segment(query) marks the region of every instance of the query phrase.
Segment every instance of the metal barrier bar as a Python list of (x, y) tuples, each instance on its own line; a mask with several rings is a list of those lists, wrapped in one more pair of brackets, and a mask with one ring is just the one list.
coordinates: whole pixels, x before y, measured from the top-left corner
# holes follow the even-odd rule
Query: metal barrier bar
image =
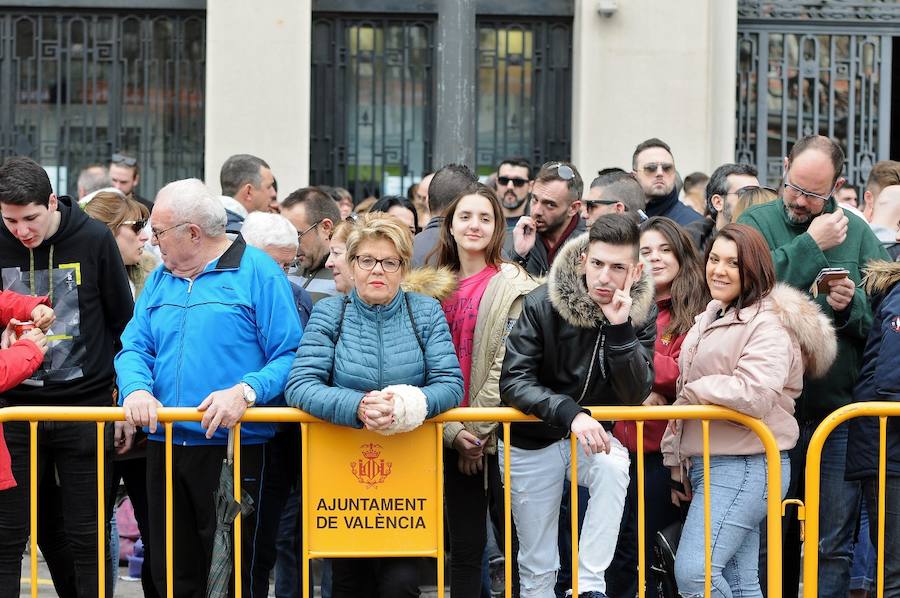
[[(234, 598), (242, 598), (242, 511), (240, 508), (233, 523), (233, 568)], [(241, 424), (237, 423), (233, 428), (233, 443), (234, 447), (233, 462), (233, 497), (236, 502), (241, 503), (241, 452)]]
[[(866, 402), (847, 405), (834, 411), (821, 422), (811, 437), (807, 452), (805, 479), (806, 488), (805, 505), (806, 518), (805, 527), (805, 546), (817, 547), (819, 542), (820, 472), (822, 452), (827, 438), (836, 427), (850, 419), (858, 417), (878, 417), (880, 426), (878, 514), (879, 512), (877, 557), (878, 561), (878, 596), (883, 594), (884, 526), (886, 451), (886, 418), (900, 416), (900, 404), (892, 402)], [(809, 598), (818, 596), (818, 550), (804, 550), (803, 571), (803, 596)]]
[(302, 552), (301, 556), (302, 588), (302, 598), (310, 598), (310, 570), (309, 539), (306, 528), (309, 517), (309, 502), (308, 498), (309, 478), (309, 470), (308, 457), (309, 453), (308, 422), (300, 423), (301, 437), (301, 453), (300, 457), (301, 463), (301, 512), (302, 522), (300, 526)]
[(172, 445), (173, 427), (173, 421), (168, 421), (164, 423), (165, 433), (165, 515), (166, 537), (165, 541), (166, 559), (166, 590), (167, 598), (174, 598), (173, 565), (174, 561), (173, 550), (173, 523), (174, 519), (173, 510), (173, 449)]
[(637, 439), (637, 458), (638, 462), (637, 466), (638, 522), (637, 530), (638, 540), (638, 598), (645, 598), (646, 565), (645, 514), (645, 477), (644, 466), (645, 462), (644, 451), (644, 422), (640, 420), (636, 421)]
[(511, 423), (506, 420), (503, 424), (504, 476), (504, 539), (505, 597), (510, 598), (512, 595), (512, 582), (513, 578), (511, 552), (512, 552), (511, 539), (511, 480), (509, 462), (510, 464), (510, 442), (509, 440)]
[[(769, 553), (769, 598), (782, 598), (779, 567), (781, 560), (780, 490), (781, 486), (780, 455), (773, 434), (760, 420), (720, 407), (708, 406), (661, 407), (589, 407), (593, 418), (603, 421), (618, 420), (638, 421), (639, 439), (639, 529), (644, 529), (643, 463), (643, 422), (674, 419), (702, 420), (704, 435), (706, 582), (707, 593), (711, 585), (709, 461), (709, 421), (724, 420), (743, 425), (756, 433), (765, 448), (769, 471), (768, 515)], [(493, 421), (502, 422), (504, 443), (504, 518), (506, 526), (504, 542), (507, 596), (511, 596), (511, 534), (510, 453), (510, 423), (537, 420), (510, 408), (466, 408), (452, 410), (432, 419), (431, 423)], [(192, 408), (162, 408), (158, 410), (158, 419), (166, 428), (166, 534), (167, 596), (173, 596), (172, 564), (173, 560), (172, 449), (173, 421), (200, 421), (203, 414)], [(0, 421), (30, 421), (36, 431), (36, 421), (84, 421), (103, 422), (124, 420), (122, 408), (80, 408), (76, 410), (52, 407), (30, 408), (12, 407), (0, 410)], [(304, 488), (308, 482), (306, 457), (309, 449), (306, 426), (322, 421), (294, 408), (254, 408), (245, 413), (242, 422), (291, 422), (301, 424)], [(578, 578), (577, 489), (577, 443), (572, 438), (572, 468), (573, 590), (577, 591)], [(236, 595), (239, 596), (240, 560), (240, 514), (235, 522), (235, 539)], [(304, 533), (303, 547), (304, 597), (308, 598), (309, 546)], [(240, 445), (237, 441), (235, 449), (235, 497), (240, 497)], [(644, 550), (639, 550), (639, 592), (643, 595), (646, 578)], [(443, 587), (443, 558), (438, 562), (441, 592)], [(439, 497), (443, 495), (442, 458), (439, 479)], [(304, 525), (308, 514), (308, 500), (303, 500)], [(36, 434), (33, 441), (32, 461), (36, 461)], [(443, 557), (443, 543), (439, 542), (438, 556)], [(644, 544), (643, 533), (639, 533), (639, 549)], [(32, 493), (36, 501), (36, 483)], [(895, 410), (900, 414), (900, 406), (894, 405)], [(31, 590), (36, 596), (36, 583)], [(36, 518), (36, 508), (31, 517)]]
[[(97, 580), (98, 586), (98, 598), (105, 598), (106, 592), (106, 574), (105, 570), (106, 558), (106, 529), (107, 521), (105, 507), (105, 422), (97, 422), (96, 426), (97, 440), (96, 438), (97, 462), (96, 476), (97, 484), (97, 540), (98, 576)], [(115, 555), (116, 561), (119, 555)]]
[(37, 536), (38, 538), (37, 499), (38, 482), (37, 449), (38, 421), (29, 421), (30, 435), (29, 440), (30, 444), (29, 457), (30, 470), (29, 474), (30, 484), (29, 493), (30, 497), (30, 548), (30, 564), (31, 596), (34, 598), (38, 597), (38, 561), (37, 557), (38, 551)]
[(886, 433), (887, 419), (884, 415), (879, 418), (879, 436), (880, 440), (879, 449), (879, 466), (878, 509), (877, 552), (876, 572), (877, 584), (877, 598), (883, 598), (884, 586), (884, 546), (885, 542), (886, 476)]
[(578, 451), (578, 443), (575, 436), (570, 436), (570, 451), (571, 455), (570, 464), (570, 500), (571, 498), (570, 509), (571, 556), (571, 564), (572, 596), (579, 596), (578, 585), (578, 577), (579, 567), (578, 563), (579, 553), (578, 505), (578, 478), (577, 473)]
[(710, 482), (710, 463), (709, 440), (709, 420), (702, 420), (703, 452), (704, 484), (704, 547), (705, 569), (704, 596), (711, 596), (711, 525), (711, 505)]
[(445, 564), (444, 519), (443, 515), (444, 509), (444, 502), (443, 445), (443, 423), (437, 423), (436, 444), (436, 461), (437, 465), (436, 480), (436, 496), (438, 497), (439, 511), (439, 515), (436, 522), (436, 542), (438, 550), (437, 559), (437, 582), (438, 598), (444, 598), (445, 594)]

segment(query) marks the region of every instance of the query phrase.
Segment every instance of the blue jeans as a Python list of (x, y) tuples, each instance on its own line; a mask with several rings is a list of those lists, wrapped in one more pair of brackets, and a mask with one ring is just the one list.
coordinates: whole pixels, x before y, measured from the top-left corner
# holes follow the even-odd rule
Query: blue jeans
[[(742, 456), (710, 456), (711, 560), (712, 596), (732, 597), (761, 597), (758, 575), (759, 525), (767, 513), (768, 478), (765, 454)], [(690, 480), (694, 495), (682, 533), (676, 557), (675, 573), (680, 594), (686, 597), (703, 596), (705, 577), (704, 475), (702, 457), (693, 457), (691, 461)], [(784, 451), (781, 455), (782, 484), (781, 497), (786, 493), (790, 474), (790, 460)]]

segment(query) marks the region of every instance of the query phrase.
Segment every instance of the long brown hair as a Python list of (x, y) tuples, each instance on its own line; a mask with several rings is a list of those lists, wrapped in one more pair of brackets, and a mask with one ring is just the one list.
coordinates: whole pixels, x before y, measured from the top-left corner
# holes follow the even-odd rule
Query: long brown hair
[[(149, 211), (146, 206), (132, 199), (124, 197), (117, 193), (111, 192), (98, 192), (83, 208), (84, 212), (91, 217), (107, 225), (115, 238), (119, 228), (124, 221), (137, 221), (149, 219)], [(140, 261), (136, 264), (125, 266), (127, 274), (135, 288), (135, 298), (139, 294), (149, 273), (147, 264)]]
[(485, 260), (488, 265), (499, 267), (503, 262), (501, 254), (505, 238), (506, 227), (501, 205), (493, 189), (479, 183), (464, 190), (448, 205), (443, 214), (444, 218), (441, 224), (439, 240), (435, 248), (426, 259), (427, 263), (435, 255), (437, 260), (436, 267), (446, 267), (455, 272), (459, 272), (460, 264), (458, 246), (452, 234), (452, 224), (455, 213), (460, 202), (466, 196), (475, 195), (487, 199), (491, 206), (495, 224), (493, 233), (485, 251)]
[(693, 324), (696, 316), (704, 310), (710, 298), (699, 255), (686, 231), (674, 221), (665, 217), (653, 217), (641, 224), (640, 229), (641, 234), (652, 230), (662, 235), (672, 251), (679, 265), (679, 270), (670, 284), (671, 308), (671, 319), (665, 334), (679, 336), (687, 332)]
[(776, 281), (774, 266), (769, 248), (761, 233), (751, 226), (731, 223), (725, 226), (718, 232), (706, 253), (706, 259), (704, 263), (708, 262), (710, 252), (715, 241), (720, 238), (731, 240), (737, 247), (737, 259), (741, 290), (733, 304), (737, 312), (758, 302), (769, 294), (774, 286)]

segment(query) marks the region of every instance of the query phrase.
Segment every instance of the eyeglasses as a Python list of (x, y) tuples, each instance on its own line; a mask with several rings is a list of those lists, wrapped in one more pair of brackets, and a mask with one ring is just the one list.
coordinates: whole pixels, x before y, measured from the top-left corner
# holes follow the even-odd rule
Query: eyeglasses
[(132, 167), (137, 164), (137, 159), (124, 155), (120, 153), (114, 153), (111, 157), (111, 163), (122, 164)]
[(575, 178), (575, 173), (572, 167), (565, 163), (561, 162), (549, 162), (542, 165), (541, 170), (548, 170), (555, 169), (559, 178), (565, 181), (571, 180)]
[(161, 237), (167, 232), (180, 226), (192, 223), (188, 222), (182, 222), (167, 228), (160, 231), (153, 231), (152, 234), (153, 239), (158, 243), (159, 243)]
[(498, 176), (497, 181), (500, 186), (508, 186), (511, 182), (515, 188), (519, 188), (525, 185), (529, 182), (527, 179), (515, 178), (503, 176)]
[(785, 174), (785, 181), (783, 185), (785, 190), (789, 189), (798, 195), (812, 199), (818, 200), (824, 203), (830, 200), (834, 192), (835, 183), (827, 195), (822, 195), (810, 192), (787, 181), (787, 171)]
[(322, 221), (323, 220), (318, 220), (312, 225), (307, 228), (303, 231), (298, 233), (298, 240), (301, 240), (303, 237), (305, 235), (317, 227)]
[(143, 230), (147, 223), (147, 219), (143, 219), (139, 220), (127, 220), (120, 223), (120, 225), (124, 225), (128, 226), (137, 234)]
[(674, 164), (672, 163), (650, 162), (641, 167), (645, 174), (655, 174), (660, 167), (664, 173), (667, 174), (671, 173), (674, 169)]
[(369, 271), (373, 270), (377, 264), (381, 264), (383, 271), (387, 273), (393, 273), (398, 271), (403, 263), (400, 258), (390, 258), (377, 259), (372, 256), (365, 255), (355, 257), (355, 260), (362, 269)]

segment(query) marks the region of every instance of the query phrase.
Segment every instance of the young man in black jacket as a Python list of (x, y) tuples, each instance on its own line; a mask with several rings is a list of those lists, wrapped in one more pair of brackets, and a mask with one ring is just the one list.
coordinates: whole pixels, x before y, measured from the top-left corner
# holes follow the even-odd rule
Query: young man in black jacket
[[(30, 295), (49, 295), (57, 318), (47, 334), (50, 346), (42, 365), (31, 378), (2, 395), (13, 406), (63, 406), (73, 408), (113, 405), (113, 360), (121, 333), (132, 314), (133, 302), (127, 275), (115, 240), (106, 225), (85, 215), (70, 197), (57, 197), (42, 166), (27, 158), (9, 158), (0, 168), (0, 208), (5, 226), (0, 227), (0, 273), (3, 289)], [(52, 571), (52, 558), (61, 553), (74, 567), (74, 571), (53, 572), (60, 596), (97, 597), (97, 529), (96, 426), (92, 423), (45, 422), (38, 425), (38, 479), (51, 484), (56, 476), (61, 489), (38, 488), (41, 545)], [(0, 597), (18, 597), (22, 556), (29, 533), (29, 424), (12, 421), (4, 426), (18, 487), (0, 493)], [(106, 454), (109, 458), (112, 447), (112, 426), (107, 428)], [(60, 504), (51, 512), (48, 500)]]
[(520, 318), (509, 336), (500, 384), (503, 402), (540, 418), (542, 422), (513, 424), (510, 437), (512, 511), (518, 534), (521, 596), (551, 598), (559, 564), (557, 544), (558, 513), (564, 481), (570, 474), (570, 434), (575, 436), (585, 452), (578, 460), (578, 484), (591, 489), (580, 542), (578, 585), (581, 597), (605, 597), (605, 571), (613, 557), (629, 479), (629, 452), (609, 432), (612, 423), (595, 421), (586, 406), (639, 405), (649, 392), (653, 378), (652, 368), (656, 313), (651, 276), (643, 271), (639, 256), (639, 231), (632, 219), (619, 213), (599, 217), (588, 233), (566, 245), (555, 260), (547, 282), (526, 297)]

